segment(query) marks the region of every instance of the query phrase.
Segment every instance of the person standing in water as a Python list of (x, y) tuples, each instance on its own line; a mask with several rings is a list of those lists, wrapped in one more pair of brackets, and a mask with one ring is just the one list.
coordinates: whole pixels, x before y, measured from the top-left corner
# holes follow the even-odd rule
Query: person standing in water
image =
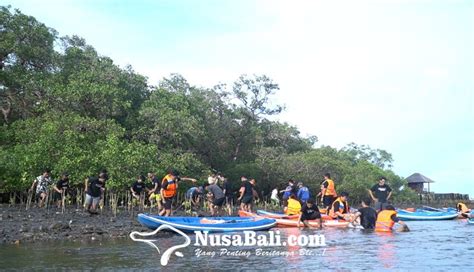
[(376, 184), (368, 191), (370, 196), (375, 203), (375, 209), (379, 212), (384, 209), (388, 205), (388, 201), (392, 195), (392, 191), (391, 187), (386, 184), (386, 178), (384, 177), (380, 177), (378, 183)]
[(353, 220), (352, 218), (351, 223), (356, 222), (360, 225), (365, 229), (372, 229), (372, 231), (375, 227), (376, 222), (377, 218), (377, 214), (376, 210), (371, 207), (370, 206), (370, 202), (371, 202), (369, 198), (366, 198), (361, 201), (361, 206), (355, 214)]
[(392, 205), (387, 205), (386, 209), (379, 212), (377, 218), (375, 227), (375, 231), (378, 232), (391, 232), (395, 223), (397, 223), (401, 225), (397, 230), (399, 232), (405, 232), (409, 231), (408, 226), (401, 220), (397, 217), (397, 213)]
[(327, 212), (329, 212), (331, 206), (337, 197), (335, 183), (331, 178), (330, 172), (323, 175), (324, 180), (321, 185), (321, 190), (320, 194), (321, 200)]

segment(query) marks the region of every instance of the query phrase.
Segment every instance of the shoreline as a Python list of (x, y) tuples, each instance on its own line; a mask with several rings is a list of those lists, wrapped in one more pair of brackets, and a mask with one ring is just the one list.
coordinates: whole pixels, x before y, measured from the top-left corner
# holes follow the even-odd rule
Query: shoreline
[[(44, 208), (32, 207), (26, 211), (24, 205), (17, 204), (13, 205), (9, 204), (0, 204), (0, 245), (5, 244), (35, 243), (47, 241), (56, 241), (60, 240), (73, 241), (89, 241), (126, 238), (133, 231), (144, 231), (148, 230), (137, 221), (137, 214), (141, 213), (136, 206), (131, 212), (126, 208), (118, 210), (115, 216), (110, 208), (106, 208), (98, 214), (92, 215), (82, 209), (72, 206), (67, 207), (63, 214), (60, 209), (54, 207)], [(175, 211), (175, 216), (208, 216), (209, 214), (201, 210), (193, 215), (187, 214), (181, 210)], [(407, 204), (400, 204), (399, 208), (420, 207), (423, 205), (417, 204), (409, 205)], [(429, 203), (434, 207), (439, 208), (446, 205), (439, 203)], [(254, 208), (266, 209), (274, 210), (269, 207), (257, 207)], [(149, 213), (151, 209), (145, 209), (143, 213)], [(470, 201), (466, 201), (468, 205), (473, 203)]]
[(120, 212), (115, 216), (109, 211), (105, 210), (97, 215), (92, 215), (80, 209), (76, 209), (71, 207), (66, 209), (64, 213), (61, 213), (61, 209), (53, 208), (48, 209), (33, 207), (26, 211), (24, 206), (16, 205), (12, 206), (8, 205), (0, 205), (0, 225), (2, 226), (0, 232), (0, 244), (9, 244), (32, 243), (60, 240), (75, 241), (114, 239), (127, 237), (132, 230), (143, 231), (147, 229), (140, 225), (136, 219), (137, 211), (132, 212), (124, 211)]

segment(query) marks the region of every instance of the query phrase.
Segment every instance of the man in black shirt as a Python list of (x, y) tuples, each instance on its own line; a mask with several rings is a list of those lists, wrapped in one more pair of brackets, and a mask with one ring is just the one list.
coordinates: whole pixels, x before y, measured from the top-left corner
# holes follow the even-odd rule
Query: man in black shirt
[(130, 188), (131, 194), (132, 192), (132, 197), (133, 197), (138, 200), (140, 199), (140, 196), (143, 191), (143, 190), (147, 190), (145, 182), (145, 177), (142, 175), (141, 175), (136, 179), (138, 180), (134, 182)]
[(373, 186), (369, 191), (369, 194), (373, 201), (375, 201), (375, 208), (378, 212), (384, 209), (388, 205), (388, 201), (391, 196), (392, 192), (392, 189), (386, 183), (385, 185), (386, 179), (385, 177), (381, 177), (378, 182), (378, 183)]
[(238, 200), (241, 201), (241, 209), (248, 212), (251, 212), (251, 210), (253, 199), (253, 187), (252, 183), (249, 182), (246, 177), (241, 177), (242, 185), (239, 191), (240, 193)]
[(64, 198), (66, 194), (69, 187), (69, 174), (65, 172), (61, 175), (61, 176), (60, 180), (55, 184), (53, 188), (54, 190), (53, 197), (53, 201), (56, 201), (57, 207), (60, 208), (62, 204)]
[(366, 198), (361, 201), (361, 208), (358, 209), (358, 212), (355, 213), (354, 219), (350, 221), (352, 222), (356, 221), (359, 224), (365, 229), (374, 229), (377, 217), (377, 213), (376, 210), (371, 207), (370, 206), (370, 202), (371, 202), (369, 198)]
[(308, 220), (314, 220), (319, 219), (319, 227), (321, 230), (322, 226), (322, 220), (320, 212), (313, 198), (310, 198), (307, 202), (302, 205), (300, 217), (298, 223), (298, 227), (300, 227), (300, 222), (303, 222), (304, 226), (310, 228), (311, 228), (307, 221)]
[(102, 195), (105, 190), (105, 183), (107, 179), (107, 174), (105, 173), (100, 173), (98, 178), (96, 177), (90, 177), (86, 179), (85, 186), (86, 198), (85, 203), (85, 207), (88, 212), (92, 214), (96, 214), (97, 212), (97, 207), (100, 201)]
[(231, 185), (230, 181), (226, 178), (224, 178), (223, 189), (226, 201), (226, 210), (229, 216), (232, 215), (233, 196), (232, 186)]
[(162, 210), (162, 199), (160, 193), (161, 187), (161, 183), (159, 179), (156, 176), (154, 172), (149, 172), (147, 176), (151, 180), (152, 184), (152, 188), (147, 192), (150, 194), (149, 199), (152, 207), (154, 202), (156, 201), (158, 213)]

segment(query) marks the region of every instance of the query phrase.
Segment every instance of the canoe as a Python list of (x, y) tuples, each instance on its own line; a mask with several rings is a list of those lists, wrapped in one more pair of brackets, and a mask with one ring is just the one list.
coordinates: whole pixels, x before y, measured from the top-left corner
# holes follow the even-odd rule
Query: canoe
[(458, 212), (456, 208), (449, 207), (447, 208), (435, 208), (428, 206), (424, 206), (423, 205), (422, 210), (434, 212)]
[(167, 217), (145, 214), (138, 214), (138, 221), (144, 226), (150, 229), (155, 229), (164, 224), (172, 226), (180, 230), (189, 232), (198, 231), (221, 232), (251, 231), (267, 230), (275, 226), (277, 222), (273, 219), (250, 217)]
[(299, 215), (287, 215), (283, 213), (279, 213), (271, 212), (263, 210), (257, 210), (257, 215), (260, 215), (265, 217), (266, 218), (283, 219), (283, 218), (286, 219), (299, 218)]
[(398, 212), (397, 217), (401, 219), (402, 220), (407, 220), (405, 221), (412, 220), (451, 220), (457, 218), (458, 214), (455, 212), (431, 211), (421, 210), (417, 210), (414, 212), (412, 212), (404, 210), (398, 210)]
[[(299, 215), (286, 215), (282, 213), (275, 213), (262, 210), (257, 210), (257, 215), (259, 215), (266, 218), (281, 219), (299, 219)], [(321, 213), (322, 219), (325, 221), (329, 220), (333, 220), (333, 218), (329, 217), (327, 214)]]
[[(298, 227), (298, 221), (299, 217), (297, 218), (272, 218), (276, 220), (278, 228), (279, 227)], [(326, 217), (330, 218), (326, 215), (321, 215), (323, 216), (323, 227), (347, 227), (349, 226), (349, 222), (336, 220), (330, 220), (324, 219), (324, 217)], [(239, 212), (239, 216), (244, 217), (249, 217), (266, 218), (265, 215), (262, 215), (248, 212), (240, 210)], [(319, 220), (307, 220), (308, 224), (312, 227), (319, 227)], [(304, 226), (301, 222), (300, 226)]]

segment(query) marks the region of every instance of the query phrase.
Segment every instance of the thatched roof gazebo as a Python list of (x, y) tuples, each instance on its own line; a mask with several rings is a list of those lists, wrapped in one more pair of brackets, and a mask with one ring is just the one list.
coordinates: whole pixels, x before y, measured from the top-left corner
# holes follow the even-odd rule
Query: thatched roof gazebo
[(427, 183), (428, 185), (427, 191), (429, 194), (430, 190), (430, 183), (434, 183), (435, 182), (431, 179), (419, 173), (415, 173), (406, 178), (409, 187), (415, 191), (420, 194), (424, 193), (424, 184)]

